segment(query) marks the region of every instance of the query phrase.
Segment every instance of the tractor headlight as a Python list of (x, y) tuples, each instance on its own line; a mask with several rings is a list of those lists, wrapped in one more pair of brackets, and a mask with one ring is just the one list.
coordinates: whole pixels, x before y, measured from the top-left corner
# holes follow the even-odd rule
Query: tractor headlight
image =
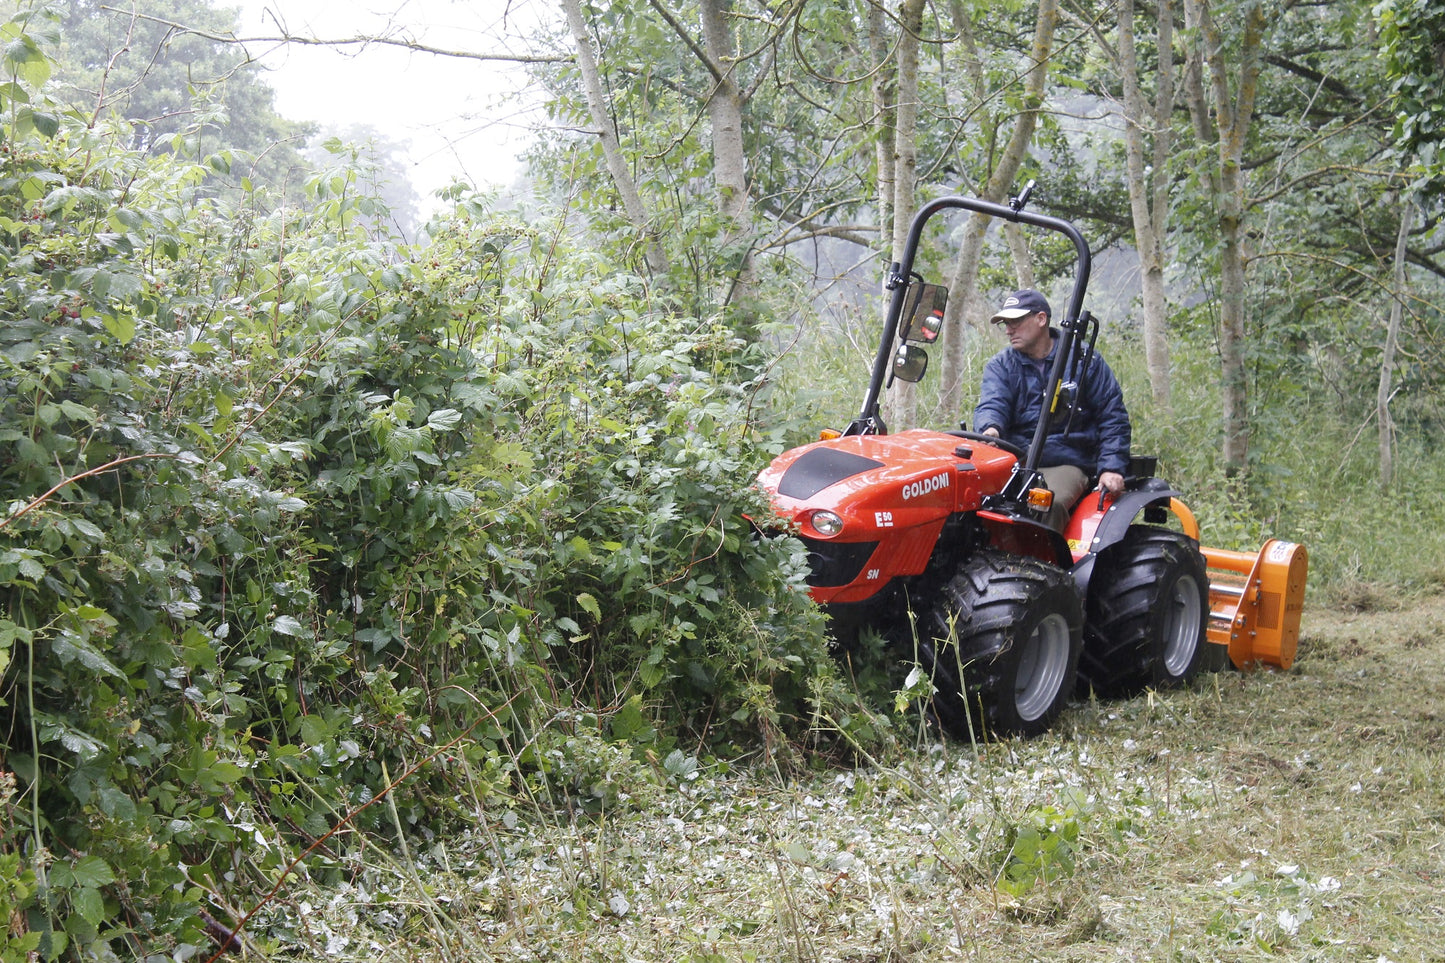
[(843, 521), (841, 517), (832, 511), (820, 510), (813, 513), (808, 520), (811, 526), (820, 536), (831, 537), (838, 535), (843, 530)]

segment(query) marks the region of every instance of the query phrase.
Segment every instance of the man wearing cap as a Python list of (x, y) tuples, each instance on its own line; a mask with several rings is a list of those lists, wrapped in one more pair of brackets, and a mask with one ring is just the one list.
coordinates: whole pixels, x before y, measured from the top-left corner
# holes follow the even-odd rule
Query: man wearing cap
[[(1103, 358), (1095, 354), (1074, 415), (1051, 426), (1037, 466), (1055, 497), (1048, 521), (1055, 529), (1063, 530), (1073, 506), (1086, 490), (1091, 476), (1097, 476), (1099, 489), (1122, 492), (1129, 455), (1131, 427), (1119, 384)], [(974, 421), (976, 431), (1003, 439), (1025, 449), (1031, 444), (1042, 408), (1045, 385), (1053, 363), (1059, 333), (1049, 325), (1051, 310), (1047, 300), (1037, 291), (1025, 289), (1010, 295), (990, 320), (1004, 329), (1011, 345), (990, 359), (984, 370)]]

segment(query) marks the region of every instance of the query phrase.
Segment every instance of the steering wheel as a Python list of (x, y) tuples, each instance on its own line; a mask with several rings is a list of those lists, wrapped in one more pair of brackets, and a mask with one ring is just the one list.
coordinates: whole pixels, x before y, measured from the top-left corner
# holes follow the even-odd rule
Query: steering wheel
[(945, 432), (956, 437), (979, 442), (993, 446), (1013, 455), (1021, 461), (1027, 456), (1024, 449), (1002, 438), (971, 431), (958, 429)]

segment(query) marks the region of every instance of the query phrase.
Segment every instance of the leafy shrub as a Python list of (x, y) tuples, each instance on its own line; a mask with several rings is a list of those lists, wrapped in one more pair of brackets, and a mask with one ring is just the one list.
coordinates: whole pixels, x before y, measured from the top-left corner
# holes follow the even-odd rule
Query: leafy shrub
[(541, 801), (617, 805), (616, 781), (640, 777), (661, 756), (660, 780), (682, 779), (698, 747), (754, 746), (784, 752), (841, 693), (792, 540), (755, 540), (744, 516), (768, 510), (749, 483), (785, 426), (759, 426), (762, 354), (719, 317), (694, 318), (572, 240), (565, 222), (521, 224), (465, 200), (415, 249), (366, 235), (379, 210), (344, 168), (314, 177), (307, 211), (231, 209), (204, 195), (207, 172), (228, 170), (231, 156), (146, 158), (120, 148), (123, 137), (44, 110), (34, 45), (9, 45), (13, 100), (0, 185), (0, 310), (11, 319), (0, 338), (0, 720), (4, 738), (0, 904), (17, 921), (0, 959), (188, 952), (239, 921), (247, 900), (295, 870), (321, 877), (348, 871), (359, 833), (425, 833), (519, 793)]

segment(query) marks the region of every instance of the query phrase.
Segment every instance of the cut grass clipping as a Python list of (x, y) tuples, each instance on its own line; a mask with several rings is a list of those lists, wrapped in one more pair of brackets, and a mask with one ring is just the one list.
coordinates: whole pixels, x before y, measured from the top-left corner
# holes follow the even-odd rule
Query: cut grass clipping
[(876, 767), (785, 781), (766, 771), (711, 772), (681, 753), (649, 765), (615, 757), (597, 788), (601, 812), (570, 817), (522, 802), (482, 812), (476, 832), (409, 849), (406, 858), (374, 851), (344, 885), (322, 888), (298, 880), (251, 922), (257, 949), (295, 949), (337, 960), (856, 961), (959, 960), (1445, 960), (1442, 829), (1445, 819), (1445, 596), (1388, 611), (1307, 610), (1298, 660), (1292, 672), (1207, 675), (1187, 690), (1072, 705), (1054, 731), (1034, 741), (968, 745), (925, 742)]

